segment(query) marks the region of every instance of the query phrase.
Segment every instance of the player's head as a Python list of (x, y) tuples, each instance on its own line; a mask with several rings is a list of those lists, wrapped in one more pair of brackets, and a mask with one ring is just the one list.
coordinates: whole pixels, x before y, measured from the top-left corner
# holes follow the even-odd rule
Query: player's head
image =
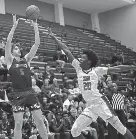
[(18, 45), (14, 44), (12, 46), (12, 51), (11, 49), (13, 56), (17, 57), (21, 57), (21, 51)]
[(86, 49), (82, 51), (84, 52), (83, 53), (80, 60), (82, 69), (85, 70), (87, 70), (91, 68), (96, 67), (98, 61), (98, 57), (97, 57), (96, 53), (91, 50)]

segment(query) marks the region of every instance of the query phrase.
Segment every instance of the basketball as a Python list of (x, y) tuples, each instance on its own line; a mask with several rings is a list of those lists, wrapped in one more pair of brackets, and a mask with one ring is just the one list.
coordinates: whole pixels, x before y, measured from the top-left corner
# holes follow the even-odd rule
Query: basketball
[(39, 8), (37, 6), (33, 5), (29, 6), (26, 10), (26, 15), (27, 19), (35, 20), (38, 19), (40, 12)]

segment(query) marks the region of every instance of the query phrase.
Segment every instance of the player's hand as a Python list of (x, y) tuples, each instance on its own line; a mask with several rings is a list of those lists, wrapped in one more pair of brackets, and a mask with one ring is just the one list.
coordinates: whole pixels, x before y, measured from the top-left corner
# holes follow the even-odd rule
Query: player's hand
[(13, 18), (13, 25), (15, 26), (19, 25), (18, 24), (19, 19), (16, 19), (16, 14), (12, 14)]
[(51, 28), (48, 28), (48, 34), (51, 38), (55, 38), (54, 34), (52, 33)]
[(37, 26), (38, 24), (37, 23), (37, 19), (35, 20), (31, 20), (31, 25), (33, 26)]

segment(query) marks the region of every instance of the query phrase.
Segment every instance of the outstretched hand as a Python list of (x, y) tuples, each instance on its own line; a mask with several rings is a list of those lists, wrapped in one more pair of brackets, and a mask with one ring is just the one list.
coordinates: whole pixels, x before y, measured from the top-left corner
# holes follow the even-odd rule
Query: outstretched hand
[(37, 19), (35, 20), (31, 20), (31, 25), (33, 26), (37, 25)]
[(48, 28), (48, 34), (51, 38), (55, 38), (54, 34), (52, 33), (51, 28)]
[(13, 18), (13, 25), (15, 26), (19, 25), (18, 24), (19, 19), (16, 19), (16, 14), (12, 14)]

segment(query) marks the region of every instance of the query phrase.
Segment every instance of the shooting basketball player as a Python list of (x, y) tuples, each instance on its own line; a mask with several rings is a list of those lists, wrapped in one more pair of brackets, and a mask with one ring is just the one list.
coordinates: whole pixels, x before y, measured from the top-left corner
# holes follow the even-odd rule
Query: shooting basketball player
[(21, 52), (18, 46), (14, 45), (11, 44), (14, 33), (15, 30), (18, 24), (19, 20), (16, 19), (16, 15), (13, 15), (13, 26), (8, 36), (7, 41), (5, 48), (5, 57), (7, 64), (7, 68), (8, 68), (12, 83), (13, 90), (11, 103), (12, 103), (14, 119), (15, 120), (14, 139), (22, 139), (22, 133), (23, 115), (26, 107), (28, 107), (29, 108), (32, 114), (34, 119), (40, 135), (43, 139), (47, 139), (47, 132), (43, 121), (42, 114), (38, 100), (36, 94), (32, 88), (31, 74), (30, 69), (30, 63), (33, 58), (35, 55), (40, 44), (40, 40), (38, 27), (37, 22), (32, 21), (32, 24), (34, 28), (35, 34), (35, 43), (32, 47), (29, 53), (24, 56), (24, 58), (20, 58), (21, 56)]
[(119, 132), (127, 138), (125, 139), (134, 139), (134, 138), (131, 132), (123, 125), (115, 114), (110, 106), (106, 97), (102, 96), (97, 88), (99, 77), (104, 75), (105, 74), (113, 72), (119, 72), (123, 70), (129, 70), (134, 68), (136, 68), (132, 66), (122, 65), (114, 67), (108, 67), (110, 68), (104, 67), (96, 67), (98, 60), (97, 56), (93, 51), (89, 50), (84, 50), (81, 58), (80, 62), (76, 59), (74, 57), (70, 51), (67, 46), (57, 39), (51, 31), (51, 29), (49, 29), (49, 34), (56, 42), (63, 51), (64, 51), (72, 65), (75, 69), (77, 74), (79, 87), (81, 91), (83, 97), (87, 104), (87, 106), (83, 112), (77, 119), (74, 124), (71, 130), (72, 136), (76, 139), (82, 139), (84, 138), (82, 134), (81, 135), (82, 130), (92, 123), (92, 121), (97, 119), (99, 115), (103, 120), (107, 121)]

